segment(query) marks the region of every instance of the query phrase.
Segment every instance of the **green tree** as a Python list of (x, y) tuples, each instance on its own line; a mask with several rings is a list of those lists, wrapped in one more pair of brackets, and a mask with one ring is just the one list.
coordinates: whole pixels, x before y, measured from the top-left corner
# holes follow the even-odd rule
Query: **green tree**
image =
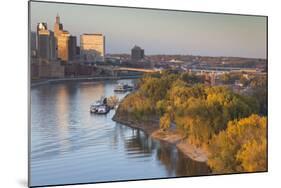
[(181, 80), (188, 84), (193, 84), (204, 83), (204, 78), (201, 76), (197, 76), (196, 74), (187, 72), (185, 74), (184, 72), (181, 76)]
[(266, 76), (255, 76), (257, 77), (253, 78), (250, 84), (250, 85), (253, 90), (253, 95), (257, 100), (259, 105), (259, 109), (260, 109), (259, 113), (263, 115), (267, 115), (268, 106), (267, 101), (267, 92), (268, 94), (267, 87), (267, 80)]

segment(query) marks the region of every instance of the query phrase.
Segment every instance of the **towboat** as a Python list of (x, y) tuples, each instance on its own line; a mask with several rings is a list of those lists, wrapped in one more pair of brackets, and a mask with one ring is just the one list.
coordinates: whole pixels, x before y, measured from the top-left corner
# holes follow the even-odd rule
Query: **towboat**
[(95, 107), (94, 113), (99, 114), (106, 114), (110, 111), (110, 107), (106, 105), (102, 105), (100, 106), (96, 108)]
[(118, 86), (117, 84), (114, 90), (114, 92), (125, 92), (132, 91), (133, 90), (133, 86), (126, 84), (119, 83)]
[(105, 114), (109, 112), (110, 111), (110, 107), (107, 104), (107, 99), (106, 97), (102, 97), (100, 98), (102, 99), (98, 100), (90, 106), (90, 112), (92, 113), (101, 114)]

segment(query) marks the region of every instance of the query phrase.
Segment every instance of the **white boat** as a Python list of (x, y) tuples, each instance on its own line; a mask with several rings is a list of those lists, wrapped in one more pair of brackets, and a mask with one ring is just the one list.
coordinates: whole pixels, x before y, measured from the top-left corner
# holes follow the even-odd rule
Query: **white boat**
[(90, 112), (92, 113), (103, 114), (108, 113), (110, 109), (108, 105), (107, 104), (107, 99), (106, 97), (102, 97), (100, 98), (102, 99), (98, 100), (90, 106)]
[(117, 85), (116, 86), (114, 90), (116, 92), (123, 92), (132, 91), (133, 90), (133, 86), (126, 84), (120, 83)]
[(94, 110), (93, 114), (94, 113), (99, 114), (107, 114), (110, 110), (110, 108), (106, 105), (102, 105), (98, 107)]

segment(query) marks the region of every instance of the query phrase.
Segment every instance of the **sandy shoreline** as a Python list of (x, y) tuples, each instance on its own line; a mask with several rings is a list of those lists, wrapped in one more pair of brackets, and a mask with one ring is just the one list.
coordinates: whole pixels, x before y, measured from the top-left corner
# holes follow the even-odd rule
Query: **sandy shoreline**
[(155, 121), (148, 123), (132, 122), (134, 121), (123, 118), (117, 117), (117, 115), (114, 115), (113, 120), (117, 122), (133, 128), (139, 129), (143, 131), (149, 135), (153, 138), (159, 140), (172, 144), (176, 145), (176, 146), (186, 157), (190, 158), (195, 161), (199, 162), (203, 162), (206, 163), (208, 159), (207, 154), (207, 152), (200, 148), (198, 148), (192, 145), (185, 141), (183, 141), (183, 137), (180, 133), (175, 130), (161, 131), (159, 128), (159, 122)]

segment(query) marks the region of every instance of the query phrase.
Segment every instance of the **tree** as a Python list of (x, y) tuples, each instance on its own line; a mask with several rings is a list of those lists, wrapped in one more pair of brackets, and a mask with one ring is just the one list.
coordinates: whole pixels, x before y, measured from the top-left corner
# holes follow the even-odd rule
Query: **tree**
[[(187, 141), (199, 147), (210, 146), (210, 142), (213, 142), (210, 150), (215, 151), (223, 151), (222, 157), (220, 154), (213, 153), (213, 158), (218, 158), (221, 160), (211, 160), (211, 164), (221, 170), (225, 169), (227, 173), (237, 170), (235, 164), (238, 160), (236, 157), (237, 153), (236, 148), (240, 145), (229, 144), (233, 139), (226, 136), (220, 133), (225, 131), (230, 123), (229, 122), (241, 119), (249, 116), (254, 113), (259, 113), (259, 104), (256, 97), (237, 94), (228, 88), (223, 86), (206, 86), (202, 84), (194, 82), (192, 85), (190, 81), (195, 75), (184, 74), (180, 76), (166, 72), (155, 75), (146, 75), (139, 83), (139, 89), (125, 98), (119, 106), (116, 114), (122, 114), (132, 121), (145, 121), (153, 119), (159, 119), (159, 125), (160, 129), (165, 130), (169, 129), (171, 123), (175, 123), (178, 131), (180, 131)], [(244, 152), (241, 151), (239, 161), (243, 159), (245, 164), (243, 170), (248, 166), (246, 161), (252, 161), (249, 159), (245, 159), (244, 154), (249, 151), (245, 145)], [(230, 165), (226, 166), (227, 163), (234, 164), (234, 167)]]
[(241, 74), (240, 81), (239, 79), (240, 83), (242, 83), (244, 87), (249, 85), (250, 81), (249, 79), (242, 75)]
[(209, 153), (208, 164), (212, 169), (216, 173), (247, 172), (258, 171), (264, 171), (267, 169), (266, 162), (266, 123), (267, 119), (265, 117), (261, 117), (257, 115), (252, 115), (247, 118), (245, 118), (238, 120), (230, 121), (227, 126), (227, 129), (220, 132), (212, 138), (208, 146)]
[(188, 84), (193, 84), (204, 83), (204, 78), (202, 76), (198, 76), (193, 73), (192, 73), (186, 72), (188, 73), (183, 73), (181, 76), (181, 80)]
[(226, 73), (222, 75), (220, 79), (222, 82), (222, 83), (227, 84), (234, 84), (235, 82), (235, 80), (239, 80), (241, 76), (241, 74), (239, 73)]
[(253, 95), (257, 100), (259, 105), (259, 109), (260, 109), (259, 113), (263, 115), (267, 115), (268, 106), (267, 101), (267, 80), (266, 76), (257, 76), (251, 81), (250, 85), (253, 90)]
[(243, 118), (248, 116), (252, 113), (257, 112), (255, 105), (252, 105), (251, 99), (234, 93), (230, 90), (225, 87), (208, 87), (200, 85), (195, 85), (191, 87), (185, 86), (173, 85), (170, 94), (169, 98), (173, 107), (174, 118), (178, 128), (183, 131), (185, 136), (187, 137), (190, 142), (198, 146), (202, 146), (207, 144), (214, 134), (216, 134), (225, 129), (226, 129), (228, 121)]
[(159, 78), (155, 77), (144, 77), (141, 82), (139, 92), (145, 97), (149, 99), (152, 103), (152, 105), (154, 105), (158, 102), (157, 101), (164, 99), (166, 96), (167, 91), (169, 90), (173, 82), (177, 79), (177, 75), (173, 74), (169, 74), (165, 73)]
[(170, 115), (167, 113), (165, 113), (160, 119), (160, 129), (164, 131), (165, 131), (170, 127), (171, 121)]
[(237, 154), (236, 159), (241, 162), (242, 170), (244, 170), (248, 172), (263, 171), (267, 170), (266, 169), (267, 163), (266, 152), (266, 140), (267, 139), (263, 138), (260, 143), (255, 140), (252, 140), (243, 145), (243, 147), (239, 151)]

